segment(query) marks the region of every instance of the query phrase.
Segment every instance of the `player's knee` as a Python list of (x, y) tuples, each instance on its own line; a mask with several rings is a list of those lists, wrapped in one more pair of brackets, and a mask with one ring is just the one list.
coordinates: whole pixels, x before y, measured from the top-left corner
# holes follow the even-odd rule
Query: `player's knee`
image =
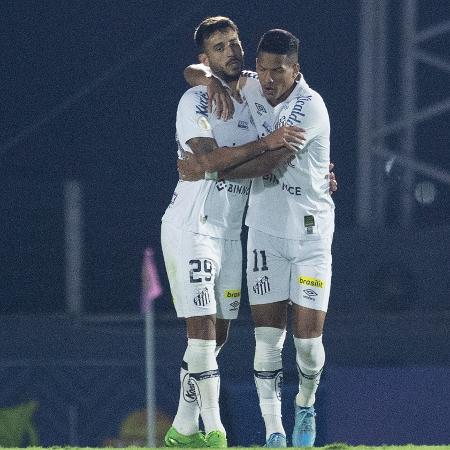
[(255, 370), (272, 370), (272, 365), (277, 365), (281, 364), (281, 354), (286, 334), (286, 330), (277, 328), (267, 327), (257, 327), (255, 330), (255, 353), (254, 364)]
[(187, 355), (185, 354), (187, 357), (188, 369), (190, 373), (200, 373), (208, 370), (217, 369), (217, 365), (215, 353), (216, 345), (215, 340), (206, 340), (189, 338), (188, 341)]
[(297, 363), (302, 371), (309, 373), (315, 373), (321, 370), (325, 362), (325, 352), (321, 336), (315, 338), (303, 339), (294, 337), (294, 341), (297, 355)]

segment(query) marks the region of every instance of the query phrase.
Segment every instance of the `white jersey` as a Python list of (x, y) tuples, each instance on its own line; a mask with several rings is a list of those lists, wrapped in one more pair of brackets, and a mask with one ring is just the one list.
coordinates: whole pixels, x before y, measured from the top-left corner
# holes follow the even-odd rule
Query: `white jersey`
[[(232, 239), (240, 239), (243, 215), (250, 188), (250, 180), (216, 180), (202, 180), (195, 182), (184, 182), (180, 180), (177, 185), (169, 205), (162, 219), (171, 223), (179, 229), (219, 238)], [(203, 86), (197, 86), (190, 89), (182, 96), (177, 109), (176, 127), (179, 156), (182, 158), (184, 152), (192, 152), (187, 143), (191, 138), (206, 137), (215, 139), (219, 147), (231, 147), (222, 151), (232, 151), (232, 147), (246, 144), (257, 139), (257, 132), (252, 122), (248, 106), (245, 102), (241, 104), (233, 100), (235, 111), (232, 119), (225, 121), (218, 119), (214, 113), (208, 114), (208, 101), (207, 88)]]
[(270, 105), (264, 96), (256, 72), (243, 72), (247, 78), (242, 90), (242, 94), (248, 104), (259, 135), (261, 138), (284, 125), (295, 125), (305, 129), (306, 143), (299, 148), (296, 158), (283, 170), (274, 170), (272, 174), (253, 180), (246, 219), (246, 225), (271, 235), (284, 238), (300, 240), (312, 240), (331, 237), (334, 230), (334, 204), (329, 193), (330, 127), (327, 109), (320, 95), (309, 87), (302, 77), (291, 94), (285, 101), (274, 107)]

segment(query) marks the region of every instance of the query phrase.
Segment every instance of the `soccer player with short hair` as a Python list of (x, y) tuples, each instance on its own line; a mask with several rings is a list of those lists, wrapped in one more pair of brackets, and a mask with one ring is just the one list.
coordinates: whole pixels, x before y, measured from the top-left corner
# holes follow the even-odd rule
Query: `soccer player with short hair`
[[(218, 172), (254, 158), (259, 176), (288, 161), (296, 150), (291, 144), (300, 145), (303, 141), (302, 131), (296, 126), (283, 126), (260, 140), (251, 120), (248, 105), (234, 100), (234, 117), (226, 122), (208, 113), (208, 96), (206, 86), (198, 86), (188, 90), (182, 97), (177, 108), (176, 127), (179, 157), (194, 153), (206, 179), (194, 182), (179, 181), (173, 194), (172, 199), (162, 219), (161, 240), (165, 263), (177, 316), (186, 320), (188, 342), (180, 373), (181, 388), (178, 410), (172, 426), (165, 436), (166, 445), (172, 447), (227, 447), (227, 441), (219, 410), (219, 389), (220, 381), (216, 356), (227, 337), (229, 321), (237, 317), (240, 301), (242, 256), (240, 237), (243, 214), (250, 187), (249, 179), (230, 181), (226, 178), (218, 180)], [(237, 95), (237, 83), (242, 70), (243, 53), (236, 25), (226, 17), (206, 18), (195, 31), (195, 39), (200, 51), (199, 57), (229, 92), (232, 98)], [(199, 414), (205, 427), (205, 434), (199, 431)]]
[[(297, 125), (305, 130), (306, 141), (298, 146), (295, 158), (284, 168), (253, 180), (250, 193), (246, 224), (249, 228), (247, 250), (247, 280), (249, 296), (255, 327), (255, 342), (254, 372), (261, 410), (266, 426), (266, 447), (286, 447), (286, 435), (281, 418), (281, 398), (282, 362), (281, 355), (286, 333), (288, 305), (292, 303), (292, 324), (299, 377), (299, 391), (295, 400), (295, 424), (292, 436), (293, 447), (314, 445), (316, 435), (314, 401), (325, 359), (322, 335), (329, 298), (331, 277), (331, 247), (334, 228), (334, 204), (330, 197), (329, 175), (330, 147), (330, 127), (327, 109), (320, 95), (309, 87), (300, 71), (298, 56), (299, 40), (287, 30), (273, 29), (264, 34), (259, 43), (257, 51), (256, 72), (243, 72), (240, 82), (241, 94), (248, 104), (260, 138), (264, 139), (267, 135), (282, 126)], [(228, 178), (251, 176), (250, 161), (224, 172)], [(184, 73), (193, 85), (202, 78), (200, 67), (193, 66)], [(182, 172), (189, 169), (182, 165)]]

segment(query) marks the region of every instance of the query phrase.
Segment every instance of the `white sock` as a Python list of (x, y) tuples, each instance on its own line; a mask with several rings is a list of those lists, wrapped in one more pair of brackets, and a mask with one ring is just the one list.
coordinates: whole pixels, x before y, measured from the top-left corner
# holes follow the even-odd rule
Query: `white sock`
[(258, 394), (261, 412), (265, 423), (266, 433), (266, 439), (273, 433), (277, 432), (284, 435), (286, 434), (282, 424), (281, 403), (281, 386), (283, 377), (282, 368), (282, 361), (281, 354), (286, 334), (286, 330), (270, 327), (255, 327), (255, 334), (254, 378)]
[(215, 340), (188, 339), (189, 357), (190, 357), (188, 365), (191, 381), (194, 383), (200, 412), (206, 433), (213, 431), (221, 431), (226, 433), (220, 418), (219, 400), (220, 382), (220, 377), (217, 363), (215, 355), (216, 345)]
[(197, 401), (194, 384), (189, 379), (188, 365), (189, 357), (189, 348), (187, 348), (184, 355), (182, 365), (180, 371), (180, 391), (178, 408), (173, 423), (174, 428), (180, 433), (184, 435), (190, 435), (199, 431), (199, 416), (200, 412)]
[(296, 360), (299, 373), (299, 392), (296, 397), (296, 403), (298, 406), (309, 407), (315, 403), (315, 394), (317, 390), (325, 360), (325, 353), (322, 341), (322, 336), (314, 338), (304, 339), (294, 337), (294, 342), (296, 349)]

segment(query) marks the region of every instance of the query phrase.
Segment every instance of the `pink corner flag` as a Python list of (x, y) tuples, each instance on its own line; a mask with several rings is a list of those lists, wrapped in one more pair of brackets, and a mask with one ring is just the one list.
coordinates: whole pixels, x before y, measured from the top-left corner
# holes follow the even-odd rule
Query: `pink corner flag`
[(141, 308), (141, 312), (147, 312), (151, 306), (152, 302), (157, 298), (162, 295), (163, 291), (160, 283), (157, 269), (154, 257), (154, 251), (150, 248), (146, 248), (144, 252), (142, 270), (142, 285)]

